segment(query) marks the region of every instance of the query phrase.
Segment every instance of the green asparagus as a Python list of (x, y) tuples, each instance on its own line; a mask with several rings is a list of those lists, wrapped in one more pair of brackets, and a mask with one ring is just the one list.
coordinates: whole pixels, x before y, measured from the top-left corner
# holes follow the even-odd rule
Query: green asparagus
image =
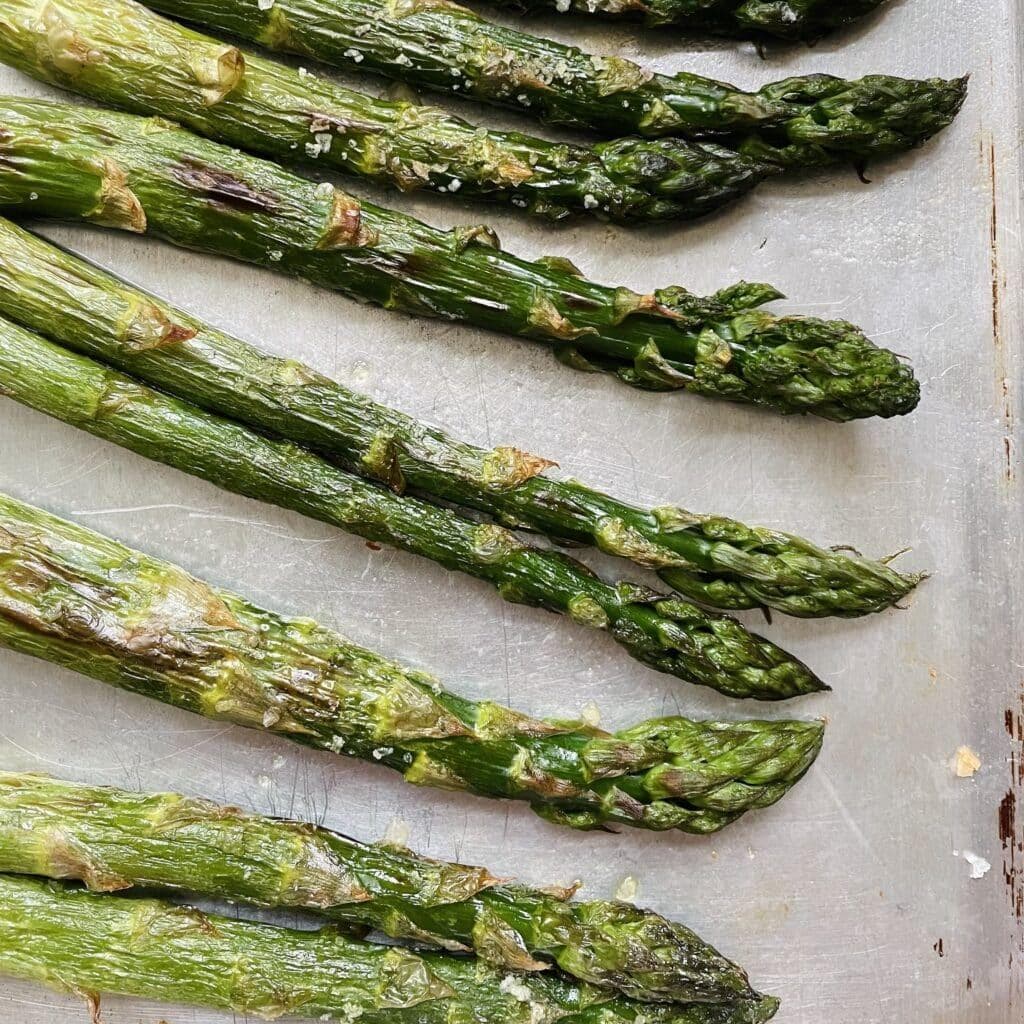
[(912, 373), (893, 352), (875, 347), (853, 324), (796, 317), (776, 317), (754, 308), (779, 295), (767, 285), (739, 284), (703, 299), (674, 286), (646, 294), (589, 283), (568, 261), (557, 257), (528, 262), (501, 251), (492, 233), (484, 226), (441, 231), (406, 216), (358, 201), (326, 183), (316, 185), (273, 164), (199, 138), (162, 120), (37, 100), (0, 99), (0, 209), (25, 215), (59, 217), (154, 234), (184, 246), (275, 268), (391, 309), (469, 323), (546, 342), (570, 366), (613, 373), (630, 385), (655, 389), (677, 389), (840, 420), (908, 413), (917, 403), (920, 391)]
[(685, 29), (722, 35), (760, 39), (765, 36), (786, 39), (814, 39), (847, 25), (876, 10), (887, 0), (493, 0), (496, 4), (518, 11), (567, 12), (616, 18), (641, 19), (649, 26), (680, 26)]
[(58, 883), (0, 875), (0, 972), (84, 996), (98, 1022), (101, 993), (124, 994), (233, 1011), (265, 1019), (292, 1016), (368, 1024), (533, 1024), (556, 1021), (566, 1024), (758, 1024), (773, 1017), (779, 1002), (769, 997), (729, 1004), (660, 1005), (636, 1002), (555, 974), (519, 975), (496, 969), (477, 960), (364, 943), (331, 929), (299, 931), (209, 914), (159, 900), (119, 897), (68, 888)]
[(285, 161), (305, 159), (406, 191), (418, 189), (497, 200), (556, 219), (575, 213), (595, 214), (620, 221), (639, 222), (700, 216), (742, 195), (770, 173), (769, 165), (714, 144), (623, 139), (587, 148), (555, 143), (517, 133), (482, 129), (430, 107), (379, 100), (240, 50), (167, 21), (131, 0), (61, 0), (40, 5), (36, 0), (0, 0), (0, 59), (36, 77), (125, 109), (171, 117), (200, 133)]
[(145, 794), (75, 784), (39, 775), (0, 773), (0, 871), (82, 881), (96, 891), (113, 891), (135, 886), (176, 890), (267, 907), (305, 909), (343, 923), (455, 951), (471, 951), (498, 968), (534, 972), (555, 965), (581, 980), (651, 1002), (726, 1002), (757, 998), (743, 971), (682, 926), (625, 902), (570, 902), (571, 890), (538, 890), (496, 879), (484, 869), (428, 860), (392, 845), (367, 845), (310, 824), (261, 817), (176, 794)]
[(688, 72), (660, 75), (618, 56), (601, 56), (488, 21), (473, 12), (444, 0), (275, 0), (270, 6), (257, 0), (149, 0), (158, 10), (279, 49), (360, 71), (369, 71), (440, 91), (513, 108), (549, 122), (615, 135), (721, 137), (735, 150), (788, 171), (842, 161), (860, 162), (911, 148), (949, 125), (966, 96), (966, 80), (910, 80), (876, 74), (852, 82), (829, 75), (813, 75), (772, 82), (754, 93)]
[(816, 758), (824, 732), (820, 723), (792, 721), (696, 722), (678, 717), (655, 719), (613, 734), (583, 724), (537, 720), (487, 701), (470, 702), (443, 690), (433, 678), (397, 665), (308, 620), (282, 618), (187, 575), (184, 571), (4, 496), (0, 496), (0, 645), (62, 665), (108, 683), (214, 719), (268, 731), (307, 745), (379, 763), (402, 773), (407, 782), (525, 801), (547, 821), (585, 829), (617, 824), (657, 830), (717, 831), (746, 811), (775, 803), (801, 778)]
[(266, 438), (241, 425), (144, 387), (133, 379), (0, 319), (0, 393), (130, 450), (244, 495), (292, 509), (374, 542), (390, 544), (491, 583), (504, 599), (564, 614), (583, 625), (605, 631), (633, 657), (655, 669), (711, 687), (731, 696), (778, 700), (824, 689), (824, 685), (806, 666), (733, 619), (709, 614), (690, 602), (629, 583), (608, 584), (564, 554), (529, 545), (500, 525), (479, 523), (347, 473), (293, 443)]
[(800, 616), (859, 615), (889, 607), (910, 592), (921, 576), (899, 574), (882, 563), (816, 546), (801, 538), (715, 516), (699, 516), (677, 507), (637, 508), (574, 482), (541, 476), (551, 462), (507, 446), (489, 450), (466, 444), (356, 393), (302, 365), (265, 354), (0, 218), (0, 314), (195, 404), (318, 451), (348, 470), (377, 480), (393, 488), (484, 512), (505, 525), (535, 530), (562, 541), (592, 545), (658, 570), (670, 585), (705, 604), (732, 609), (766, 606)]

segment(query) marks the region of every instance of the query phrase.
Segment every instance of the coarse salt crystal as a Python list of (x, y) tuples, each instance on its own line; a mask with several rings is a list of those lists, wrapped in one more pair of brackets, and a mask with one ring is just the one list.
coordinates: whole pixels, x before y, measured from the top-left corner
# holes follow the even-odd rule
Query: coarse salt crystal
[(410, 835), (410, 825), (401, 818), (393, 818), (389, 823), (383, 837), (383, 841), (388, 844), (399, 846), (407, 846)]
[(636, 899), (639, 887), (637, 879), (631, 875), (627, 875), (622, 880), (616, 890), (614, 899), (624, 902), (632, 902)]

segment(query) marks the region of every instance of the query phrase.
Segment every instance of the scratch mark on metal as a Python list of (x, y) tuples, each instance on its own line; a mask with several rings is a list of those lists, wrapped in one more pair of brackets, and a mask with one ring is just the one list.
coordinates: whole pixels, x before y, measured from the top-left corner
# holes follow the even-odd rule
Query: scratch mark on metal
[(847, 808), (840, 795), (827, 773), (820, 769), (813, 776), (818, 779), (838, 810), (841, 817), (856, 839), (858, 843), (878, 865), (883, 865), (882, 861), (856, 821)]

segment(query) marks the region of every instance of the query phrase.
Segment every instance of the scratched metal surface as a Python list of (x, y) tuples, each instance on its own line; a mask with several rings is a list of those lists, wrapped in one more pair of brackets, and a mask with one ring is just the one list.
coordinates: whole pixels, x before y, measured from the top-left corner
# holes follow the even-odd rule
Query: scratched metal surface
[[(745, 964), (760, 987), (783, 997), (779, 1024), (1007, 1024), (1020, 1021), (1024, 1000), (1020, 907), (1024, 896), (1022, 838), (1010, 791), (1021, 762), (1021, 474), (1017, 420), (1021, 363), (1019, 95), (1015, 0), (902, 0), (861, 30), (814, 49), (780, 53), (764, 64), (750, 48), (686, 47), (562, 20), (548, 29), (671, 68), (687, 66), (752, 85), (766, 76), (808, 72), (974, 75), (972, 94), (959, 123), (925, 151), (875, 169), (870, 186), (843, 172), (766, 188), (711, 223), (643, 235), (588, 225), (560, 231), (424, 199), (409, 206), (440, 223), (487, 215), (509, 247), (525, 253), (564, 252), (597, 278), (642, 287), (676, 281), (707, 291), (742, 276), (776, 282), (791, 295), (791, 308), (858, 321), (878, 340), (912, 357), (924, 384), (924, 403), (909, 420), (840, 426), (782, 419), (684, 397), (648, 396), (559, 367), (544, 351), (472, 330), (402, 319), (259, 271), (185, 254), (155, 242), (63, 227), (46, 233), (266, 348), (291, 355), (476, 442), (519, 444), (620, 495), (738, 516), (881, 554), (911, 545), (903, 564), (935, 572), (907, 609), (856, 623), (776, 621), (769, 634), (808, 659), (835, 687), (834, 693), (766, 713), (829, 717), (829, 739), (817, 767), (787, 800), (709, 840), (640, 834), (580, 835), (542, 824), (523, 807), (415, 789), (385, 771), (201, 720), (22, 657), (0, 652), (0, 765), (131, 787), (179, 789), (267, 812), (321, 820), (361, 838), (376, 838), (396, 816), (412, 825), (412, 846), (437, 857), (460, 858), (541, 883), (582, 876), (588, 893), (607, 897), (626, 874), (639, 879), (639, 901), (685, 920)], [(431, 670), (462, 693), (504, 700), (535, 714), (571, 713), (594, 700), (612, 727), (666, 712), (753, 715), (764, 709), (716, 698), (635, 665), (610, 642), (542, 612), (504, 605), (486, 586), (278, 510), (229, 495), (4, 402), (0, 407), (0, 487), (285, 611), (313, 614), (373, 647)], [(87, 1020), (81, 1002), (25, 984), (0, 983), (0, 1019), (32, 1024)], [(216, 1024), (230, 1018), (208, 1011), (105, 999), (107, 1024)], [(974, 779), (956, 779), (949, 762), (962, 743), (978, 751), (983, 767)], [(965, 849), (992, 862), (990, 872), (972, 881)], [(35, 85), (3, 72), (2, 88), (35, 93)]]

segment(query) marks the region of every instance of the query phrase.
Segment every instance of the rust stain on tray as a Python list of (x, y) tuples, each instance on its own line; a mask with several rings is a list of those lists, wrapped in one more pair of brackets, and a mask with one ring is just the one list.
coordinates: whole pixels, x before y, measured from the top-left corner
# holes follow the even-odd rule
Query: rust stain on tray
[[(1003, 850), (1003, 872), (1012, 910), (1018, 922), (1024, 922), (1024, 824), (1018, 811), (1018, 801), (1024, 790), (1024, 693), (1021, 694), (1019, 709), (1006, 709), (1004, 716), (1005, 729), (1013, 742), (1009, 756), (1010, 776), (1010, 786), (999, 805), (998, 814), (999, 837)], [(1024, 936), (1019, 951), (1024, 953)]]
[(987, 159), (990, 196), (989, 238), (989, 262), (990, 266), (992, 337), (996, 353), (995, 361), (997, 393), (1005, 433), (1003, 437), (1003, 463), (1002, 474), (1007, 483), (1012, 483), (1015, 477), (1014, 460), (1014, 416), (1010, 380), (1006, 368), (1002, 329), (1002, 299), (1006, 283), (1001, 269), (998, 236), (999, 232), (998, 208), (997, 204), (998, 184), (996, 146), (990, 135), (982, 146), (983, 158)]

